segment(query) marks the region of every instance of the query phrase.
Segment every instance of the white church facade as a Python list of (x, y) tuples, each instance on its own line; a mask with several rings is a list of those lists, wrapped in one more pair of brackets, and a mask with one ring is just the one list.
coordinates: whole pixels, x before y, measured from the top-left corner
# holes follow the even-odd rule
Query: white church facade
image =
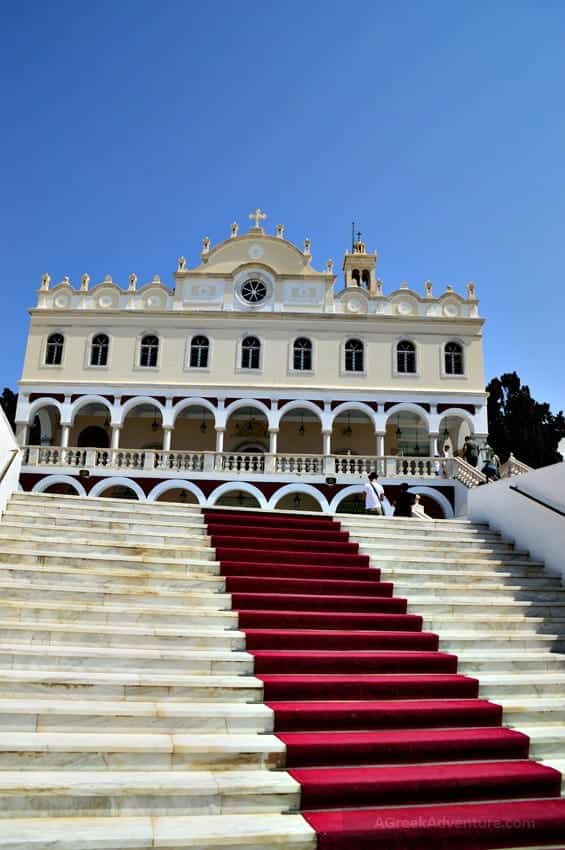
[(377, 254), (368, 252), (359, 235), (342, 261), (343, 280), (338, 280), (330, 259), (320, 271), (314, 266), (308, 238), (300, 248), (285, 238), (283, 225), (268, 234), (264, 214), (257, 210), (246, 233), (233, 224), (227, 239), (213, 246), (206, 237), (195, 264), (180, 256), (171, 286), (157, 276), (142, 286), (133, 273), (124, 287), (108, 277), (93, 286), (85, 273), (76, 289), (66, 277), (54, 286), (45, 274), (31, 318), (16, 417), (18, 442), (24, 449), (22, 489), (145, 499), (330, 511), (361, 510), (360, 494), (367, 471), (376, 470), (391, 500), (401, 481), (408, 481), (432, 516), (452, 516), (460, 512), (468, 489), (482, 478), (457, 455), (467, 434), (486, 440), (487, 427), (482, 348), (483, 321), (472, 282), (461, 295), (450, 286), (437, 293), (428, 281), (419, 293), (404, 283), (386, 293), (377, 275)]

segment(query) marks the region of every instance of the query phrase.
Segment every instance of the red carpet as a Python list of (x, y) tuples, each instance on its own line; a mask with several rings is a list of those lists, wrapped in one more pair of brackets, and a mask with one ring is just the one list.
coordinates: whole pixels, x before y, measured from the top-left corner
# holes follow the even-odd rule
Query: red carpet
[(209, 509), (204, 514), (241, 629), (247, 634), (247, 649), (255, 657), (255, 673), (264, 682), (264, 697), (274, 714), (274, 729), (287, 748), (287, 767), (302, 787), (301, 811), (318, 835), (318, 850), (494, 850), (498, 848), (554, 845), (565, 837), (565, 800), (559, 799), (561, 780), (559, 772), (528, 760), (529, 737), (502, 726), (502, 708), (478, 697), (478, 679), (457, 674), (457, 657), (438, 650), (438, 635), (422, 632), (422, 617), (406, 613), (406, 599), (395, 597), (392, 584), (385, 581), (331, 517)]

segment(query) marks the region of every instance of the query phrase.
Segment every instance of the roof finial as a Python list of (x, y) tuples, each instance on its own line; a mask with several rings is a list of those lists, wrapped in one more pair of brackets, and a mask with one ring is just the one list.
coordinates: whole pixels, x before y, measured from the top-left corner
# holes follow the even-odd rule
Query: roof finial
[(258, 207), (254, 212), (249, 214), (249, 219), (255, 221), (254, 229), (262, 229), (260, 223), (262, 221), (266, 219), (267, 215), (263, 212)]

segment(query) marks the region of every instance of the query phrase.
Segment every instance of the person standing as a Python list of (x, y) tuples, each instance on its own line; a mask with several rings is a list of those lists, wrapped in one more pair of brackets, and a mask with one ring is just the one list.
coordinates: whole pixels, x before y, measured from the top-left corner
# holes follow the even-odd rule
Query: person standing
[(375, 471), (368, 474), (368, 480), (364, 488), (365, 512), (371, 514), (384, 515), (383, 503), (385, 494), (382, 486), (378, 482), (378, 477)]
[(399, 494), (395, 502), (395, 508), (393, 516), (398, 517), (412, 517), (412, 508), (415, 502), (415, 496), (409, 492), (409, 485), (406, 483), (401, 483), (399, 490)]
[(481, 471), (486, 476), (487, 481), (494, 480), (498, 480), (500, 477), (500, 460), (498, 456), (488, 444), (485, 447), (484, 456), (485, 462)]
[(465, 438), (463, 450), (463, 457), (467, 463), (474, 467), (477, 467), (479, 456), (479, 447), (477, 442), (470, 436), (466, 436)]

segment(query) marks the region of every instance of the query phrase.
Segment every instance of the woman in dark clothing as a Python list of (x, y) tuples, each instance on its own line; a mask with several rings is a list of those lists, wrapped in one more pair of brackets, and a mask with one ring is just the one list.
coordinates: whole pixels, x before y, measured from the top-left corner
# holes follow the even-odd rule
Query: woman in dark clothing
[(400, 486), (400, 492), (396, 500), (395, 505), (394, 516), (401, 517), (412, 517), (412, 507), (414, 503), (414, 495), (409, 492), (407, 483), (402, 483)]

